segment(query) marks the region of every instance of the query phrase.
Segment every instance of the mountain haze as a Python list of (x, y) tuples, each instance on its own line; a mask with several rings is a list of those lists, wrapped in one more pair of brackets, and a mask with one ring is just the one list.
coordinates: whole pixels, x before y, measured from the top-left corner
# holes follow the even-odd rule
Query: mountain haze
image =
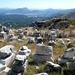
[(21, 8), (13, 9), (0, 9), (0, 14), (19, 14), (31, 16), (38, 16), (45, 17), (43, 16), (47, 17), (51, 17), (56, 15), (62, 13), (62, 14), (67, 13), (74, 11), (74, 9), (66, 9), (68, 10), (60, 9), (53, 9), (49, 8), (51, 9), (39, 10), (35, 9), (37, 10), (31, 10), (26, 7), (25, 8)]
[[(31, 10), (25, 7), (25, 8), (11, 9), (4, 9), (6, 8), (0, 9), (0, 24), (1, 24), (5, 26), (10, 27), (10, 25), (15, 28), (28, 26), (32, 25), (32, 26), (36, 25), (37, 22), (38, 26), (41, 26), (39, 25), (43, 26), (43, 24), (45, 28), (45, 26), (49, 26), (49, 28), (55, 28), (53, 27), (58, 28), (62, 28), (62, 25), (64, 27), (68, 27), (70, 23), (71, 24), (72, 22), (73, 26), (75, 24), (74, 20), (69, 20), (71, 19), (75, 19), (75, 9), (66, 9), (68, 10), (64, 9), (66, 10), (62, 9), (53, 9), (49, 8), (51, 9), (39, 10), (35, 9), (37, 10)], [(38, 23), (41, 22), (39, 21), (44, 22), (44, 24)], [(57, 19), (51, 19), (53, 18), (59, 18)], [(48, 23), (47, 21), (48, 19)]]

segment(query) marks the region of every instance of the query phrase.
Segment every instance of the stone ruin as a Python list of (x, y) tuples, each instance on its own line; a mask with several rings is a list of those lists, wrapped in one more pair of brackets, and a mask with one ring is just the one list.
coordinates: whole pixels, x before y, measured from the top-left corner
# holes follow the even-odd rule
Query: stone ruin
[(62, 64), (66, 64), (68, 62), (73, 60), (74, 54), (74, 49), (72, 48), (70, 48), (66, 50), (63, 55), (59, 56), (57, 60), (58, 60), (58, 63), (62, 65)]
[(19, 29), (14, 32), (18, 35), (17, 39), (18, 37), (18, 41), (21, 41), (25, 39), (24, 30), (20, 29)]
[(0, 24), (0, 36), (1, 40), (0, 41), (4, 41), (6, 39), (9, 32), (9, 29), (4, 26)]
[(9, 32), (9, 28), (7, 28), (7, 27), (0, 24), (0, 32), (4, 31), (4, 33), (5, 31), (7, 35)]
[(67, 68), (67, 69), (63, 71), (64, 75), (75, 75), (75, 57), (72, 57), (74, 58), (70, 61), (68, 61), (66, 62)]
[(57, 36), (56, 29), (52, 29), (50, 32), (49, 36), (48, 45), (51, 46), (55, 45), (56, 44), (56, 40)]
[(1, 48), (0, 49), (0, 72), (8, 72), (10, 70), (7, 66), (12, 62), (13, 62), (13, 61), (15, 57), (14, 48), (15, 47), (11, 45), (7, 45)]
[(50, 33), (50, 38), (48, 39), (53, 40), (55, 41), (57, 36), (56, 30), (54, 29), (52, 29)]
[(48, 73), (52, 72), (56, 72), (57, 74), (57, 72), (61, 74), (62, 73), (62, 69), (61, 66), (50, 61), (47, 61), (45, 68), (45, 71)]
[(71, 42), (68, 42), (67, 47), (68, 48), (70, 48), (74, 46), (75, 45)]
[(10, 75), (22, 75), (28, 64), (28, 60), (27, 60), (25, 55), (17, 55), (14, 62), (12, 66), (12, 68), (9, 74)]
[(50, 32), (46, 31), (43, 36), (43, 40), (46, 41), (50, 40), (49, 39), (49, 33)]
[(28, 43), (35, 43), (35, 41), (34, 37), (29, 37), (28, 40), (27, 44)]
[[(67, 68), (66, 72), (67, 70), (69, 74), (72, 75), (70, 74), (75, 75), (75, 66), (74, 68), (75, 64), (75, 57), (72, 57), (74, 58), (70, 61), (66, 62)], [(71, 73), (69, 73), (69, 72), (70, 72)]]
[(24, 71), (25, 71), (28, 64), (28, 59), (27, 59), (31, 52), (31, 50), (26, 47), (28, 46), (22, 46), (19, 50), (18, 54), (16, 56), (14, 63), (13, 62), (12, 68), (9, 74), (10, 75), (22, 75)]
[(38, 30), (36, 28), (33, 34), (35, 38), (35, 40), (39, 37), (41, 36), (41, 32)]
[(10, 69), (11, 68), (8, 68), (5, 64), (4, 66), (1, 62), (0, 65), (0, 73), (8, 73)]
[(14, 41), (14, 34), (9, 34), (8, 37), (7, 41), (8, 39), (8, 42), (10, 42)]
[(18, 33), (18, 39), (25, 39), (24, 33), (22, 32), (23, 33)]
[(58, 42), (61, 47), (65, 47), (65, 43), (63, 39), (58, 39)]
[(50, 40), (48, 43), (49, 46), (52, 46), (56, 44), (57, 43), (53, 40)]
[(30, 54), (31, 52), (30, 48), (29, 50), (27, 46), (23, 46), (19, 49), (18, 54), (21, 55), (26, 55), (27, 58)]
[(41, 37), (37, 37), (36, 42), (38, 44), (43, 44), (43, 38)]
[[(0, 72), (6, 72), (6, 73), (9, 72), (9, 75), (19, 75), (19, 74), (22, 75), (23, 73), (26, 69), (28, 64), (28, 58), (31, 52), (31, 50), (30, 49), (29, 50), (27, 46), (22, 46), (22, 47), (20, 47), (19, 51), (15, 53), (15, 51), (14, 51), (14, 46), (11, 45), (7, 45), (1, 48), (0, 50)], [(13, 64), (12, 65), (11, 71), (10, 68), (6, 67), (13, 62)], [(16, 57), (15, 57), (15, 54), (16, 54)], [(16, 59), (14, 60), (14, 59)], [(14, 61), (14, 62), (13, 61)]]
[(75, 60), (65, 63), (67, 64), (67, 69), (70, 70), (75, 70), (75, 66), (74, 68), (75, 64)]
[(15, 56), (14, 51), (14, 46), (10, 45), (7, 45), (3, 47), (0, 49), (0, 63), (5, 64), (3, 65), (8, 65), (13, 61)]
[(2, 31), (0, 33), (0, 37), (4, 39), (4, 41), (7, 37), (7, 36), (6, 32)]
[(52, 46), (47, 46), (43, 44), (36, 44), (36, 48), (35, 53), (33, 56), (34, 61), (37, 63), (42, 63), (48, 61), (53, 61), (51, 62), (55, 61), (53, 59), (53, 55)]

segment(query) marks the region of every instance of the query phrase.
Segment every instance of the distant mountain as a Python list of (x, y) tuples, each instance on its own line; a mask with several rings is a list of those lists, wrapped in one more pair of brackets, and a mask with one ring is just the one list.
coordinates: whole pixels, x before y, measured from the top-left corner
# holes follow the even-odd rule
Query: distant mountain
[(63, 18), (70, 18), (75, 19), (75, 8), (74, 11), (67, 13), (61, 16)]
[(4, 13), (9, 14), (25, 14), (30, 12), (31, 11), (27, 8), (19, 8), (17, 9), (13, 9), (5, 11)]
[[(3, 26), (8, 26), (8, 28), (11, 24), (12, 27), (18, 28), (16, 27), (30, 26), (30, 25), (33, 26), (38, 25), (40, 28), (40, 24), (41, 26), (44, 25), (44, 27), (49, 26), (49, 28), (63, 28), (61, 27), (66, 28), (67, 28), (69, 23), (70, 23), (70, 20), (72, 24), (75, 25), (74, 19), (73, 21), (72, 21), (67, 18), (72, 18), (73, 19), (74, 18), (75, 20), (75, 9), (71, 9), (63, 10), (65, 9), (61, 10), (57, 9), (52, 9), (38, 10), (31, 10), (25, 7), (25, 8), (11, 9), (6, 8), (0, 9), (0, 24), (5, 25)], [(38, 21), (40, 22), (37, 22)]]
[(56, 16), (50, 17), (53, 18), (68, 18), (75, 19), (75, 9), (71, 9), (69, 10), (65, 10), (65, 12), (59, 12), (61, 13), (54, 15)]
[(0, 9), (0, 14), (19, 14), (31, 16), (36, 16), (37, 18), (37, 16), (41, 17), (39, 16), (44, 17), (50, 17), (62, 14), (68, 13), (74, 11), (74, 9), (68, 9), (66, 10), (62, 9), (64, 10), (56, 9), (52, 9), (38, 10), (31, 10), (25, 7), (26, 8), (22, 8), (12, 9)]

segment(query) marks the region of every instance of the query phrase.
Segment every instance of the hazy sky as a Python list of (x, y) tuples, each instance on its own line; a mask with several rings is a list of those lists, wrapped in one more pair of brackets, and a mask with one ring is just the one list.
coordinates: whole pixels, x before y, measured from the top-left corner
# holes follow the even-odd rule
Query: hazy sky
[(29, 9), (33, 8), (33, 9), (37, 8), (35, 9), (45, 9), (49, 8), (60, 9), (66, 9), (75, 8), (75, 0), (0, 0), (0, 8), (17, 8), (28, 7)]

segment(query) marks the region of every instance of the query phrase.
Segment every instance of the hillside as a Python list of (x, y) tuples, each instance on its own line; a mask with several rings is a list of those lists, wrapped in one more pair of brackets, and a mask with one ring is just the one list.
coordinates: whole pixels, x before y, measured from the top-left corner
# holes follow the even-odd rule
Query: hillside
[(52, 18), (42, 21), (36, 21), (30, 25), (37, 28), (42, 28), (55, 29), (53, 28), (58, 29), (66, 29), (72, 27), (70, 26), (74, 27), (75, 23), (75, 19), (71, 19), (67, 18), (68, 19), (60, 18)]
[(64, 13), (60, 13), (52, 17), (60, 18), (64, 18), (75, 19), (75, 8), (73, 11)]
[(16, 14), (8, 15), (4, 14), (2, 15), (1, 13), (0, 18), (0, 24), (4, 25), (5, 26), (10, 27), (11, 24), (11, 27), (17, 28), (22, 27), (28, 26), (33, 22), (37, 20), (39, 21), (40, 20), (46, 19), (46, 17), (33, 17), (24, 15)]
[(75, 18), (75, 9), (74, 11), (67, 14), (63, 15), (63, 18), (71, 18), (71, 19)]
[(43, 28), (48, 27), (50, 29), (54, 28), (57, 29), (63, 29), (70, 28), (72, 26), (74, 29), (75, 27), (74, 28), (75, 23), (75, 8), (74, 10), (70, 12), (70, 10), (66, 10), (65, 14), (63, 10), (62, 12), (58, 14), (53, 16), (54, 17), (49, 17), (48, 19), (41, 21), (36, 21), (30, 25), (32, 25), (33, 26), (41, 28), (39, 27), (45, 27)]

